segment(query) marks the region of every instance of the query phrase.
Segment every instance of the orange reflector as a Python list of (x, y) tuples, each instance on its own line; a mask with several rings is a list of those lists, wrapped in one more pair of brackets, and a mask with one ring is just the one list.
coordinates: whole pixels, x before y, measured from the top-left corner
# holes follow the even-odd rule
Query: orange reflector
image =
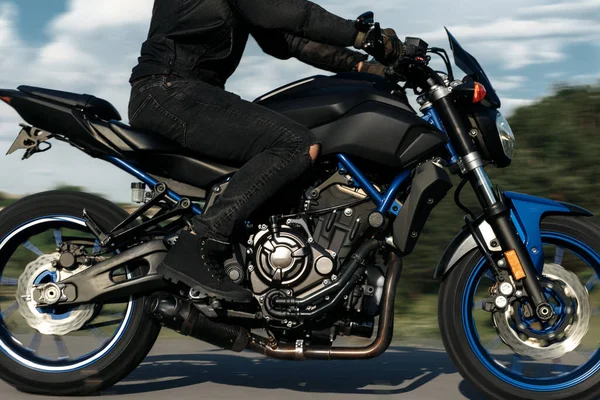
[(507, 261), (511, 269), (513, 277), (517, 280), (520, 280), (526, 277), (524, 270), (520, 261), (515, 251), (516, 250), (510, 250), (504, 253)]
[(11, 98), (9, 97), (0, 97), (0, 100), (4, 101), (5, 103), (10, 104), (11, 100)]
[(474, 83), (473, 103), (478, 103), (482, 101), (486, 96), (487, 94), (487, 90), (481, 83), (475, 82)]

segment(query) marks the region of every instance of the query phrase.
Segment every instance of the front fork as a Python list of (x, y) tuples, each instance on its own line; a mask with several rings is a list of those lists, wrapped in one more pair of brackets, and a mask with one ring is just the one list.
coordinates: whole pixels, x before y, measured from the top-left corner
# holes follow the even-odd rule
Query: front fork
[(484, 218), (492, 228), (498, 242), (503, 250), (514, 277), (521, 282), (533, 304), (536, 315), (540, 320), (546, 321), (553, 317), (554, 313), (553, 308), (544, 296), (542, 287), (537, 276), (537, 270), (526, 246), (519, 236), (518, 231), (511, 218), (511, 211), (503, 197), (502, 193), (496, 193), (493, 189), (488, 176), (482, 164), (468, 173), (469, 180), (483, 208)]
[(502, 248), (516, 280), (522, 281), (524, 287), (535, 308), (535, 313), (538, 319), (545, 321), (553, 317), (554, 312), (552, 307), (545, 298), (534, 263), (523, 241), (519, 236), (518, 231), (512, 221), (510, 209), (506, 204), (501, 193), (495, 193), (488, 176), (484, 168), (484, 164), (477, 148), (469, 136), (469, 129), (465, 121), (457, 110), (456, 105), (452, 98), (452, 91), (448, 88), (441, 85), (433, 85), (429, 93), (429, 99), (438, 113), (452, 144), (460, 158), (459, 165), (463, 174), (467, 176), (484, 210), (484, 217), (492, 228), (497, 240)]

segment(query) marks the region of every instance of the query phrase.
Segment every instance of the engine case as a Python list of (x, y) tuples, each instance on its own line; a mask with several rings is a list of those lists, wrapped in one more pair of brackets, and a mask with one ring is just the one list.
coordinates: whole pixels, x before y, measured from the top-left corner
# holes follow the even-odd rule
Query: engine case
[(300, 294), (333, 274), (335, 265), (333, 256), (325, 249), (317, 243), (312, 243), (302, 229), (283, 225), (275, 231), (264, 228), (251, 238), (253, 253), (252, 262), (248, 268), (250, 282), (252, 290), (255, 294), (262, 294), (271, 289), (285, 289), (290, 290), (295, 294)]
[[(336, 259), (341, 266), (353, 247), (362, 236), (365, 231), (368, 227), (368, 217), (376, 208), (371, 201), (366, 203), (332, 212), (321, 216), (316, 219), (313, 234), (315, 242), (327, 249), (336, 253)], [(360, 190), (346, 186), (335, 185), (328, 188), (322, 192), (317, 200), (318, 206), (314, 208), (321, 209), (350, 203), (357, 200), (366, 199), (366, 195)]]

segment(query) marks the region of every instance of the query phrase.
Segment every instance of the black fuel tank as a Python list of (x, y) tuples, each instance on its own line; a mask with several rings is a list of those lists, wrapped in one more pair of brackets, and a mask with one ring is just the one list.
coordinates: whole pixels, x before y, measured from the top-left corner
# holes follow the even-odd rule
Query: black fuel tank
[(281, 113), (311, 129), (322, 144), (322, 155), (341, 153), (395, 168), (403, 168), (422, 160), (447, 144), (447, 136), (420, 118), (408, 103), (406, 97), (399, 89), (382, 78), (368, 74), (350, 73), (330, 77), (316, 76), (290, 84), (267, 94), (256, 100), (257, 103)]

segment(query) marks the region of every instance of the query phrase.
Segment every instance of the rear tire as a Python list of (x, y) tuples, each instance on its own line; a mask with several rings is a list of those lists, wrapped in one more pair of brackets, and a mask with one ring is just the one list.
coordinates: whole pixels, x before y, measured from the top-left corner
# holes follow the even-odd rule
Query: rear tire
[[(113, 385), (123, 379), (139, 365), (151, 349), (160, 331), (160, 326), (146, 316), (144, 312), (145, 296), (132, 299), (133, 307), (126, 326), (118, 340), (107, 353), (84, 367), (68, 372), (46, 372), (33, 369), (20, 362), (0, 348), (0, 377), (8, 383), (20, 390), (28, 393), (59, 396), (70, 395), (83, 395), (99, 391)], [(109, 230), (129, 215), (118, 206), (97, 196), (76, 192), (52, 191), (26, 197), (0, 212), (0, 243), (4, 241), (12, 232), (30, 221), (51, 216), (65, 216), (81, 220), (83, 208), (89, 213), (103, 230)], [(0, 272), (7, 261), (0, 247)]]
[[(439, 298), (439, 325), (445, 348), (461, 375), (468, 381), (491, 398), (497, 399), (591, 400), (600, 397), (600, 371), (589, 368), (589, 375), (577, 384), (567, 385), (562, 390), (546, 389), (541, 385), (552, 384), (552, 382), (540, 384), (539, 388), (528, 390), (510, 384), (493, 373), (489, 369), (474, 352), (472, 344), (467, 337), (464, 320), (464, 299), (463, 295), (468, 289), (468, 283), (476, 269), (482, 261), (482, 254), (477, 250), (473, 250), (462, 258), (442, 283)], [(585, 218), (558, 216), (554, 216), (543, 219), (541, 226), (542, 233), (557, 233), (574, 239), (590, 247), (590, 251), (600, 254), (600, 229)], [(582, 376), (587, 371), (581, 371)]]

